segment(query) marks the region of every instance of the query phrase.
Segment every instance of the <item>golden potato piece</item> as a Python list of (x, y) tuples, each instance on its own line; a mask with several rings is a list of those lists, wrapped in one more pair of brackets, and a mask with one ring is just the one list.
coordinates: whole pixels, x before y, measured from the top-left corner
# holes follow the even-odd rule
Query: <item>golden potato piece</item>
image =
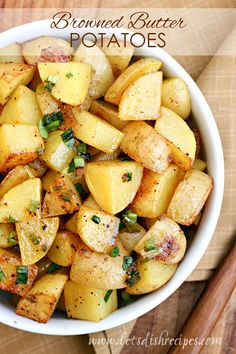
[(203, 207), (211, 191), (213, 186), (213, 182), (212, 177), (201, 171), (196, 169), (192, 169), (187, 171), (185, 175), (183, 180), (178, 185), (171, 201), (167, 210), (167, 214), (170, 218), (183, 225), (191, 225), (195, 220), (197, 216)]
[(0, 104), (3, 105), (6, 103), (9, 97), (16, 88), (20, 85), (26, 85), (30, 82), (33, 77), (35, 69), (32, 66), (24, 64), (18, 63), (0, 63)]
[(105, 93), (114, 81), (114, 77), (110, 63), (108, 59), (103, 52), (99, 47), (95, 45), (91, 46), (92, 42), (88, 40), (84, 40), (84, 45), (82, 42), (76, 51), (73, 60), (79, 62), (86, 63), (90, 65), (92, 69), (91, 81), (90, 85), (89, 92), (90, 97), (95, 98), (103, 97)]
[(139, 216), (150, 218), (155, 218), (160, 216), (166, 213), (169, 204), (176, 188), (179, 182), (178, 167), (172, 164), (167, 167), (167, 169), (161, 173), (158, 173), (145, 169), (140, 187), (132, 203), (130, 208)]
[(140, 280), (134, 285), (126, 288), (127, 293), (134, 295), (139, 295), (151, 292), (159, 288), (167, 282), (175, 273), (177, 268), (177, 264), (166, 264), (154, 259), (149, 259), (145, 260), (141, 257), (138, 257), (137, 262), (137, 268), (140, 276)]
[(106, 290), (123, 288), (126, 287), (127, 273), (122, 267), (123, 263), (123, 257), (128, 255), (128, 253), (124, 248), (121, 243), (117, 241), (116, 245), (119, 247), (119, 255), (115, 257), (110, 257), (112, 256), (106, 254), (93, 251), (86, 245), (81, 241), (80, 241), (77, 252), (76, 252), (73, 263), (71, 267), (70, 275), (70, 279), (72, 280), (82, 287), (93, 287), (97, 289), (101, 289)]
[(189, 115), (191, 110), (191, 100), (189, 91), (187, 86), (185, 82), (180, 78), (169, 78), (163, 81), (162, 89), (162, 93), (161, 97), (162, 105), (170, 109), (176, 113), (181, 117), (184, 119), (188, 118)]
[(7, 223), (14, 223), (18, 221), (26, 221), (36, 216), (39, 218), (41, 217), (41, 200), (42, 186), (40, 178), (33, 178), (26, 181), (18, 185), (11, 189), (4, 195), (0, 201), (0, 222)]
[(102, 211), (101, 207), (97, 204), (92, 196), (93, 195), (89, 195), (87, 199), (83, 202), (83, 206), (85, 206), (92, 209)]
[(98, 117), (86, 111), (79, 111), (79, 109), (75, 107), (73, 110), (74, 116), (76, 120), (76, 124), (73, 128), (75, 136), (80, 140), (81, 140), (85, 143), (90, 145), (98, 149), (107, 153), (111, 153), (115, 151), (118, 147), (123, 137), (123, 133), (114, 127), (110, 124)]
[(171, 152), (165, 141), (155, 130), (155, 129), (146, 123), (145, 122), (137, 121), (128, 124), (123, 130), (124, 136), (120, 145), (120, 149), (130, 156), (133, 159), (145, 167), (155, 172), (160, 172), (165, 170), (169, 164)]
[(152, 58), (144, 58), (134, 63), (127, 68), (115, 81), (109, 88), (105, 95), (105, 101), (118, 105), (125, 90), (136, 80), (142, 76), (149, 73), (155, 72), (159, 70), (162, 64), (160, 60)]
[(1, 113), (0, 120), (0, 124), (16, 124), (33, 125), (37, 125), (38, 121), (42, 118), (42, 114), (39, 107), (36, 97), (35, 93), (27, 87), (21, 84), (12, 94), (3, 109)]
[(65, 304), (67, 312), (67, 316), (70, 318), (79, 319), (98, 322), (103, 319), (116, 310), (118, 306), (117, 291), (112, 289), (111, 293), (105, 290), (98, 289), (92, 288), (85, 288), (70, 280), (68, 280), (65, 286), (64, 292), (65, 296)]
[(114, 43), (109, 40), (105, 39), (103, 39), (102, 43), (98, 43), (108, 59), (111, 65), (113, 72), (114, 76), (117, 77), (127, 68), (132, 57), (133, 56), (134, 48), (130, 43), (121, 41)]
[(41, 111), (43, 115), (50, 114), (54, 112), (56, 112), (60, 110), (60, 104), (48, 91), (44, 89), (44, 87), (43, 83), (39, 83), (41, 84), (37, 85), (36, 92), (36, 98)]
[(86, 97), (88, 93), (89, 84), (90, 80), (91, 70), (89, 65), (84, 63), (69, 62), (67, 63), (39, 63), (38, 68), (40, 76), (44, 84), (44, 86), (56, 99), (60, 101), (68, 104), (74, 106), (80, 105)]
[(192, 168), (197, 169), (201, 171), (204, 171), (205, 170), (207, 166), (206, 162), (200, 159), (195, 159), (193, 163)]
[(13, 252), (9, 252), (9, 251), (0, 249), (0, 269), (2, 274), (2, 279), (0, 282), (0, 289), (8, 292), (17, 294), (23, 296), (28, 292), (32, 285), (37, 275), (38, 269), (37, 265), (32, 265), (24, 268), (26, 275), (24, 280), (19, 282), (18, 275), (20, 272), (21, 268), (17, 268), (23, 266), (20, 258), (16, 256)]
[(21, 222), (16, 223), (16, 229), (19, 242), (20, 251), (23, 265), (29, 265), (34, 264), (38, 261), (45, 256), (52, 244), (56, 236), (59, 225), (59, 218), (55, 218), (41, 219), (35, 218), (31, 220), (27, 221)]
[(118, 118), (118, 112), (117, 107), (107, 102), (105, 102), (101, 100), (93, 100), (90, 107), (90, 112), (95, 115), (103, 119), (119, 130), (121, 130), (129, 123)]
[(66, 41), (60, 38), (51, 37), (43, 36), (38, 38), (34, 39), (23, 44), (23, 48), (22, 52), (25, 60), (28, 64), (35, 65), (39, 62), (69, 62), (74, 51), (74, 49), (70, 46), (69, 42)]
[(168, 145), (172, 152), (172, 158), (173, 162), (181, 168), (185, 170), (190, 169), (192, 165), (195, 158), (196, 150), (196, 143), (194, 135), (192, 131), (183, 119), (175, 113), (166, 107), (162, 107), (161, 112), (161, 117), (156, 121), (155, 128), (159, 134), (165, 138)]
[(16, 244), (17, 244), (17, 240), (16, 235), (15, 228), (14, 224), (2, 224), (4, 223), (0, 224), (0, 248), (7, 248), (11, 247)]
[(101, 252), (106, 253), (111, 251), (111, 249), (115, 242), (119, 231), (119, 227), (120, 219), (112, 215), (110, 215), (102, 211), (92, 209), (82, 205), (78, 213), (77, 222), (77, 227), (78, 233), (86, 245), (93, 250), (97, 252)]
[(108, 213), (115, 214), (121, 211), (131, 203), (139, 187), (142, 177), (143, 169), (137, 162), (114, 160), (103, 161), (88, 163), (85, 172), (85, 179), (89, 189), (94, 199), (101, 208)]
[(68, 278), (66, 274), (55, 273), (53, 274), (47, 274), (42, 277), (38, 280), (35, 283), (28, 293), (20, 300), (16, 308), (16, 313), (21, 316), (29, 318), (40, 323), (47, 323), (51, 317), (55, 309), (63, 290), (65, 284)]
[(119, 111), (118, 116), (120, 120), (155, 120), (160, 116), (161, 98), (162, 72), (154, 72), (142, 76), (131, 84), (125, 91), (122, 96), (119, 106)]
[(4, 62), (4, 63), (8, 62), (15, 63), (24, 63), (24, 60), (22, 56), (21, 49), (21, 45), (17, 43), (14, 43), (0, 49), (0, 62)]
[(145, 258), (152, 258), (161, 262), (168, 263), (177, 263), (181, 261), (184, 256), (186, 249), (186, 239), (184, 234), (177, 223), (170, 219), (165, 216), (159, 217), (155, 223), (134, 247), (135, 251)]
[(0, 172), (7, 172), (12, 169), (18, 165), (23, 165), (28, 163), (34, 160), (38, 157), (38, 150), (41, 150), (44, 146), (43, 140), (39, 133), (38, 127), (33, 125), (17, 125), (3, 124), (0, 128)]
[(61, 231), (59, 232), (58, 232), (54, 241), (52, 245), (47, 254), (47, 257), (53, 262), (57, 264), (65, 267), (69, 266), (73, 263), (73, 259), (78, 246), (79, 239), (78, 235), (75, 234), (69, 231)]

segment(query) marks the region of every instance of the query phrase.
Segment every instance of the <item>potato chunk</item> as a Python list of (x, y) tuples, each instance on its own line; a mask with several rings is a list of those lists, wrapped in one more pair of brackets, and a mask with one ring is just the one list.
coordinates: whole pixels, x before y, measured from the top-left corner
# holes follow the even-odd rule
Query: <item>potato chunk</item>
[(101, 211), (92, 209), (82, 205), (78, 213), (77, 220), (77, 232), (85, 243), (89, 247), (93, 250), (98, 252), (102, 252), (106, 253), (110, 251), (115, 241), (119, 231), (119, 227), (120, 219), (116, 217)]
[(14, 63), (24, 63), (24, 60), (21, 53), (21, 48), (20, 44), (16, 43), (14, 43), (0, 49), (0, 62), (9, 63), (9, 62)]
[(73, 183), (68, 176), (61, 174), (54, 180), (53, 180), (46, 193), (43, 202), (43, 206), (42, 213), (43, 217), (48, 217), (60, 215), (70, 214), (80, 209), (79, 208), (82, 203), (81, 198), (76, 189)]
[(23, 44), (23, 54), (25, 61), (29, 64), (34, 65), (40, 62), (69, 62), (74, 50), (67, 41), (60, 38), (45, 36), (43, 36), (38, 38), (34, 39)]
[(40, 157), (47, 165), (49, 168), (55, 171), (62, 172), (69, 164), (75, 155), (73, 149), (68, 148), (61, 138), (62, 133), (63, 132), (59, 130), (53, 132), (49, 134), (49, 136), (46, 141), (45, 146), (45, 151)]
[(33, 178), (26, 181), (18, 185), (11, 189), (4, 195), (0, 201), (0, 222), (7, 223), (11, 222), (12, 223), (19, 221), (26, 221), (36, 216), (39, 218), (41, 217), (41, 200), (42, 186), (40, 178)]
[(6, 172), (18, 165), (22, 164), (26, 164), (34, 160), (38, 157), (37, 152), (38, 150), (43, 148), (44, 144), (42, 139), (36, 126), (24, 125), (15, 125), (3, 124), (0, 128), (0, 172)]
[[(4, 223), (0, 224), (0, 248), (5, 248), (12, 247), (14, 244), (15, 236), (16, 234), (14, 224), (2, 224)], [(17, 241), (16, 242), (17, 244)]]
[(101, 289), (106, 290), (123, 288), (126, 287), (127, 273), (122, 267), (123, 263), (123, 257), (129, 254), (124, 248), (121, 243), (117, 241), (116, 245), (119, 247), (119, 255), (115, 257), (112, 257), (106, 254), (93, 251), (85, 244), (80, 240), (77, 251), (75, 255), (73, 263), (71, 267), (70, 275), (70, 279), (77, 283), (82, 287), (93, 287), (97, 289)]
[(151, 126), (144, 122), (139, 121), (130, 123), (123, 129), (124, 137), (120, 145), (120, 149), (124, 151), (127, 154), (133, 159), (147, 168), (155, 172), (160, 172), (164, 171), (167, 167), (169, 163), (171, 152), (165, 141)]
[(109, 124), (105, 121), (98, 117), (86, 111), (79, 111), (79, 109), (75, 107), (73, 110), (74, 116), (76, 120), (76, 124), (73, 128), (75, 136), (80, 140), (98, 149), (108, 153), (111, 153), (117, 149), (123, 137), (123, 133)]
[(200, 159), (195, 159), (193, 163), (192, 168), (197, 169), (201, 171), (204, 171), (205, 170), (207, 166), (206, 162)]
[(193, 162), (195, 158), (196, 150), (196, 143), (194, 135), (192, 131), (183, 119), (175, 113), (166, 107), (162, 107), (161, 112), (161, 117), (156, 121), (155, 128), (159, 134), (165, 138), (168, 145), (172, 152), (172, 158), (173, 162), (181, 168), (185, 170), (190, 169)]
[(154, 225), (153, 225), (138, 243), (134, 247), (135, 251), (145, 258), (154, 258), (154, 259), (168, 264), (171, 263), (177, 263), (181, 261), (185, 253), (186, 249), (186, 239), (184, 234), (176, 222), (164, 216), (158, 218)]
[(116, 310), (118, 306), (117, 291), (114, 289), (106, 302), (106, 297), (107, 291), (105, 290), (90, 288), (85, 288), (70, 280), (68, 280), (65, 286), (64, 292), (65, 296), (65, 303), (68, 317), (70, 318), (86, 320), (93, 321), (99, 321), (103, 319)]
[(145, 169), (140, 187), (131, 205), (131, 209), (139, 216), (151, 218), (155, 218), (164, 214), (167, 210), (169, 204), (176, 188), (179, 182), (178, 167), (172, 164), (167, 167), (167, 169), (161, 173), (158, 173)]
[(36, 92), (36, 98), (41, 111), (43, 115), (50, 114), (54, 112), (58, 112), (60, 109), (60, 103), (46, 90), (45, 89), (43, 83), (39, 83), (41, 84), (37, 85)]
[(155, 72), (159, 70), (162, 64), (160, 60), (152, 58), (145, 58), (139, 60), (128, 67), (115, 81), (109, 88), (105, 95), (105, 101), (118, 105), (125, 90), (136, 80), (142, 76), (149, 73)]
[(131, 252), (134, 248), (136, 244), (141, 238), (145, 235), (146, 231), (143, 227), (139, 225), (140, 226), (140, 230), (130, 233), (126, 228), (122, 230), (119, 234), (119, 238), (127, 251)]
[(190, 225), (193, 223), (203, 207), (211, 191), (213, 186), (213, 182), (212, 177), (201, 171), (196, 169), (192, 169), (187, 171), (183, 180), (179, 184), (168, 207), (167, 214), (170, 218), (183, 225)]
[(45, 256), (52, 244), (56, 236), (59, 225), (59, 218), (55, 217), (56, 218), (41, 219), (35, 218), (31, 220), (27, 221), (21, 222), (16, 223), (16, 229), (20, 247), (21, 257), (23, 265), (30, 265), (35, 263)]
[(4, 105), (7, 101), (9, 97), (16, 88), (20, 85), (26, 85), (30, 82), (33, 77), (35, 69), (32, 66), (24, 64), (16, 63), (0, 63), (0, 104)]
[(56, 273), (52, 274), (47, 274), (42, 277), (38, 280), (35, 283), (28, 293), (20, 300), (16, 308), (16, 313), (21, 316), (29, 318), (40, 323), (47, 323), (51, 317), (55, 309), (60, 297), (68, 277), (65, 274)]
[(37, 275), (38, 269), (37, 265), (32, 265), (25, 268), (27, 274), (26, 278), (24, 282), (18, 282), (17, 277), (19, 269), (22, 265), (21, 259), (12, 252), (5, 250), (0, 249), (0, 270), (3, 275), (2, 278), (3, 278), (0, 282), (0, 289), (6, 291), (17, 294), (23, 296), (28, 292), (32, 285)]
[(183, 79), (179, 78), (169, 78), (163, 81), (162, 90), (162, 95), (161, 97), (162, 105), (170, 109), (176, 113), (184, 119), (188, 118), (189, 115), (191, 110), (191, 100), (189, 91), (187, 86)]
[(33, 125), (37, 125), (38, 121), (42, 118), (42, 114), (39, 107), (36, 97), (35, 93), (27, 87), (21, 84), (12, 94), (3, 109), (1, 113), (0, 120), (0, 124), (18, 124)]
[(54, 241), (52, 245), (47, 254), (47, 257), (53, 262), (57, 264), (65, 267), (69, 266), (73, 263), (73, 259), (78, 246), (79, 239), (78, 235), (75, 234), (69, 231), (61, 231), (59, 232), (58, 232)]
[(91, 71), (89, 64), (81, 63), (69, 62), (67, 63), (39, 63), (38, 68), (40, 76), (47, 90), (58, 100), (65, 103), (75, 106), (79, 105), (83, 102), (87, 95), (89, 86)]
[(151, 292), (159, 288), (167, 282), (175, 273), (177, 268), (177, 264), (166, 264), (154, 259), (149, 259), (144, 261), (143, 257), (138, 257), (137, 262), (137, 267), (140, 276), (140, 280), (134, 285), (126, 288), (127, 293), (134, 295), (139, 295)]
[(112, 69), (110, 63), (108, 59), (103, 52), (99, 47), (95, 45), (91, 46), (92, 42), (88, 40), (82, 42), (76, 51), (73, 60), (75, 61), (89, 64), (92, 68), (91, 82), (90, 84), (89, 93), (90, 97), (94, 98), (98, 98), (103, 96), (109, 87), (110, 87), (114, 80)]
[(137, 162), (114, 160), (103, 161), (88, 163), (85, 172), (85, 179), (89, 189), (94, 199), (101, 208), (108, 213), (115, 214), (127, 207), (132, 201), (140, 185), (142, 177), (143, 169)]
[(129, 123), (118, 118), (118, 112), (117, 107), (109, 103), (105, 102), (101, 100), (93, 100), (90, 107), (90, 112), (95, 115), (103, 119), (119, 130), (121, 130)]
[(162, 72), (156, 72), (154, 73), (150, 73), (142, 76), (131, 84), (126, 90), (123, 94), (119, 106), (119, 111), (118, 115), (119, 119), (124, 120), (155, 120), (160, 116), (161, 98)]

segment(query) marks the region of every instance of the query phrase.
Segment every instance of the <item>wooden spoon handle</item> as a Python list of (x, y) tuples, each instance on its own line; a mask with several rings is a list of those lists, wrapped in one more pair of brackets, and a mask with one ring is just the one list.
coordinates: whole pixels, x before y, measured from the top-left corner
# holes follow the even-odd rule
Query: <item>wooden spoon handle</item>
[[(184, 354), (195, 354), (200, 353), (204, 344), (204, 339), (209, 336), (217, 320), (224, 308), (228, 300), (236, 285), (236, 242), (231, 250), (213, 276), (200, 299), (187, 319), (179, 334), (184, 340), (187, 339), (185, 343), (189, 342), (184, 348)], [(173, 346), (168, 353), (175, 354), (183, 353), (183, 345)], [(198, 338), (202, 345), (194, 345), (192, 339)]]

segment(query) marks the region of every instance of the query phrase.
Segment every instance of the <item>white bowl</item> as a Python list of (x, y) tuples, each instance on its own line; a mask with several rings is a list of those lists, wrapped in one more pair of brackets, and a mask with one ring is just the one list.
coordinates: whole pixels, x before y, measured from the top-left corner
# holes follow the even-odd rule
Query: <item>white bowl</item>
[[(163, 70), (169, 76), (177, 76), (182, 78), (188, 85), (192, 101), (192, 110), (195, 121), (200, 130), (204, 145), (205, 155), (208, 167), (208, 171), (214, 180), (214, 188), (206, 205), (204, 211), (201, 221), (194, 239), (187, 251), (174, 276), (161, 288), (151, 293), (144, 296), (140, 299), (124, 308), (119, 309), (105, 319), (98, 323), (86, 321), (68, 319), (60, 313), (56, 313), (47, 324), (41, 324), (25, 318), (16, 315), (13, 308), (9, 303), (9, 296), (1, 292), (0, 299), (0, 321), (5, 324), (26, 331), (50, 335), (72, 335), (85, 334), (104, 330), (121, 325), (138, 317), (149, 311), (169, 297), (188, 277), (197, 265), (204, 253), (211, 239), (217, 223), (221, 207), (223, 197), (224, 179), (224, 164), (222, 146), (218, 130), (212, 113), (205, 99), (200, 90), (192, 79), (184, 69), (169, 55), (163, 50), (159, 48), (148, 48), (142, 47), (134, 53), (141, 56), (149, 56), (158, 58), (164, 63)], [(36, 37), (44, 35), (54, 36), (69, 39), (70, 29), (60, 30), (50, 28), (48, 19), (31, 23), (16, 27), (0, 34), (0, 43), (2, 47), (14, 42), (24, 42)], [(115, 30), (118, 39), (123, 29)], [(107, 30), (108, 37), (114, 30)], [(100, 29), (96, 29), (90, 32), (98, 33)], [(81, 30), (79, 34), (84, 34), (86, 30)]]

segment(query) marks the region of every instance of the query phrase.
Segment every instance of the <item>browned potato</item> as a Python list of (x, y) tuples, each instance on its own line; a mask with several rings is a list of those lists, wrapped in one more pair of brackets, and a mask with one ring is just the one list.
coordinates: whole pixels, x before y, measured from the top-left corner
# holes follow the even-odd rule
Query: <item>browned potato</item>
[(82, 287), (93, 287), (97, 289), (101, 289), (106, 290), (122, 288), (126, 287), (126, 283), (127, 277), (126, 271), (122, 269), (123, 261), (123, 257), (129, 254), (124, 248), (121, 243), (117, 242), (117, 246), (119, 247), (119, 255), (115, 257), (112, 257), (106, 254), (100, 253), (93, 251), (89, 248), (81, 241), (80, 241), (78, 249), (75, 255), (70, 274), (70, 279), (77, 283)]
[(33, 286), (30, 290), (19, 302), (16, 309), (16, 313), (21, 316), (26, 317), (38, 322), (43, 323), (47, 323), (54, 311), (61, 295), (65, 284), (68, 278), (66, 274), (55, 273), (53, 274), (47, 274), (45, 275), (35, 282)]
[(165, 216), (161, 216), (163, 217), (158, 218), (154, 225), (153, 225), (138, 243), (134, 247), (135, 251), (145, 258), (152, 258), (165, 263), (177, 263), (181, 261), (185, 253), (186, 249), (186, 240), (185, 236), (183, 232), (180, 228), (177, 223), (170, 219)]
[(54, 112), (56, 112), (60, 110), (60, 104), (49, 92), (44, 89), (44, 87), (43, 83), (41, 83), (37, 86), (36, 91), (36, 96), (38, 104), (43, 115), (50, 114)]
[(213, 182), (212, 177), (201, 171), (196, 169), (192, 169), (187, 171), (185, 175), (183, 180), (178, 185), (171, 201), (167, 210), (167, 214), (170, 218), (183, 225), (191, 225), (195, 220), (197, 216), (203, 207), (211, 191), (213, 186)]
[(165, 141), (151, 126), (144, 122), (139, 121), (130, 123), (123, 129), (124, 136), (122, 142), (121, 140), (120, 149), (130, 156), (133, 159), (145, 167), (155, 172), (159, 172), (164, 171), (167, 167), (169, 163), (171, 156), (171, 152)]
[(125, 91), (122, 96), (119, 106), (119, 111), (118, 116), (120, 120), (155, 120), (160, 116), (161, 98), (162, 72), (154, 72), (142, 76), (131, 84)]
[[(2, 281), (1, 279), (0, 284), (0, 289), (6, 291), (17, 294), (23, 296), (28, 292), (32, 285), (37, 275), (38, 268), (37, 265), (33, 265), (26, 267), (23, 266), (20, 258), (15, 255), (11, 252), (4, 250), (0, 249), (0, 269)], [(21, 282), (21, 273), (22, 269), (26, 275)]]
[(59, 232), (58, 232), (54, 241), (52, 245), (47, 254), (47, 257), (53, 262), (59, 265), (64, 266), (71, 266), (76, 251), (78, 246), (79, 240), (79, 236), (69, 231), (61, 231)]
[(105, 120), (116, 128), (120, 130), (121, 130), (129, 123), (118, 118), (118, 112), (117, 107), (109, 103), (105, 102), (101, 100), (93, 100), (91, 104), (90, 111), (90, 112), (99, 117)]
[(43, 217), (47, 217), (68, 214), (70, 214), (78, 210), (82, 202), (80, 196), (76, 190), (74, 185), (68, 176), (60, 174), (56, 179), (54, 179), (48, 189), (43, 201), (43, 208), (42, 213)]
[(170, 164), (164, 172), (158, 173), (145, 169), (140, 187), (131, 205), (131, 209), (139, 216), (150, 218), (155, 218), (164, 214), (167, 210), (169, 204), (176, 188), (179, 182), (178, 166)]

